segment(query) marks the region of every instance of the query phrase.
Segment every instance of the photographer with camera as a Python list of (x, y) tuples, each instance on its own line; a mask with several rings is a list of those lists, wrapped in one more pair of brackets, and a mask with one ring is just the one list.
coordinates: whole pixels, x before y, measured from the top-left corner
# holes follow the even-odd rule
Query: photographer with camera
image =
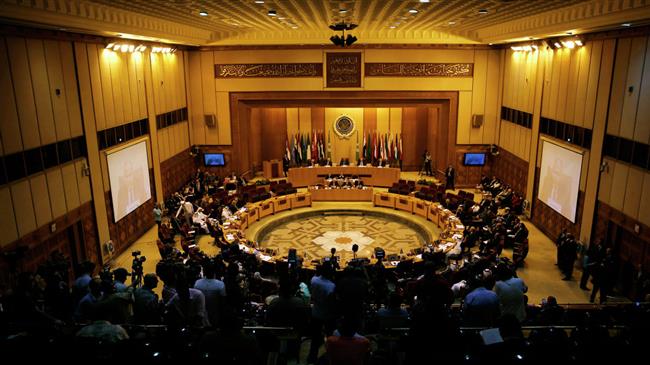
[(146, 256), (141, 256), (141, 251), (137, 250), (132, 252), (133, 259), (132, 264), (132, 279), (131, 283), (132, 287), (136, 288), (141, 286), (142, 282), (143, 274), (143, 268), (142, 263), (146, 261)]

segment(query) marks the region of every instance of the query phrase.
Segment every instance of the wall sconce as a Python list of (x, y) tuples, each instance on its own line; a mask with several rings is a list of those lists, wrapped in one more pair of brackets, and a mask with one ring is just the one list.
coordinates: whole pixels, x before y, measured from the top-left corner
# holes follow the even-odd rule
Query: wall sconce
[(82, 176), (90, 176), (90, 169), (86, 162), (84, 162), (81, 169)]
[(599, 168), (599, 172), (602, 172), (600, 173), (607, 171), (608, 173), (608, 161), (603, 161), (600, 166)]

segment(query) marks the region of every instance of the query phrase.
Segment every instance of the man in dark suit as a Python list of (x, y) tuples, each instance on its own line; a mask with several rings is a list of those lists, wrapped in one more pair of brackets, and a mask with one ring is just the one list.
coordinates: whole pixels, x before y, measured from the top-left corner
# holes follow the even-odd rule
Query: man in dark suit
[(446, 185), (446, 189), (450, 189), (453, 190), (455, 189), (455, 171), (451, 164), (450, 164), (446, 170), (445, 169)]
[(350, 163), (348, 158), (341, 158), (339, 165), (340, 166), (349, 166)]

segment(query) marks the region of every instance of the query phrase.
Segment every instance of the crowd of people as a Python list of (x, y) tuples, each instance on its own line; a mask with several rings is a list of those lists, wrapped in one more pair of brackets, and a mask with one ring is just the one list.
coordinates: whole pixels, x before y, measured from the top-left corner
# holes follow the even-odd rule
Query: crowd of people
[[(135, 261), (142, 259), (134, 252), (134, 269), (130, 272), (124, 268), (98, 270), (93, 263), (82, 263), (72, 286), (68, 285), (69, 268), (65, 259), (56, 255), (35, 274), (25, 273), (18, 275), (15, 290), (2, 298), (1, 322), (4, 336), (46, 328), (51, 332), (73, 326), (77, 337), (112, 343), (127, 341), (131, 337), (128, 329), (134, 325), (152, 326), (163, 325), (171, 331), (181, 331), (187, 328), (201, 332), (200, 347), (214, 352), (227, 364), (229, 359), (248, 364), (261, 363), (274, 340), (252, 337), (241, 329), (245, 326), (270, 326), (289, 329), (284, 332), (287, 356), (298, 356), (302, 338), (310, 339), (307, 363), (361, 364), (382, 354), (382, 349), (372, 349), (369, 334), (392, 328), (407, 328), (398, 344), (398, 352), (404, 353), (403, 363), (418, 364), (435, 353), (440, 359), (456, 359), (463, 346), (459, 330), (461, 326), (500, 327), (504, 338), (511, 335), (522, 341), (520, 326), (527, 324), (562, 325), (567, 319), (563, 309), (551, 296), (540, 306), (527, 304), (527, 284), (516, 275), (516, 263), (502, 257), (502, 247), (527, 241), (528, 230), (515, 213), (512, 196), (498, 197), (506, 188), (487, 178), (481, 187), (486, 193), (480, 204), (464, 199), (456, 208), (456, 214), (468, 228), (463, 234), (462, 253), (453, 259), (442, 253), (424, 252), (422, 262), (402, 261), (392, 270), (386, 269), (381, 259), (375, 264), (355, 260), (340, 271), (333, 260), (323, 260), (315, 272), (301, 268), (298, 262), (286, 261), (271, 265), (241, 251), (238, 244), (224, 239), (223, 232), (232, 212), (243, 207), (236, 188), (246, 183), (234, 175), (223, 179), (199, 170), (190, 183), (166, 202), (166, 209), (154, 214), (160, 222), (160, 259), (154, 273), (143, 273), (141, 284), (127, 278), (137, 274)], [(606, 293), (608, 289), (600, 278), (607, 265), (608, 253), (595, 248), (588, 254), (586, 275), (594, 276), (594, 292)], [(193, 244), (197, 229), (213, 236), (222, 251), (211, 258)], [(392, 364), (395, 351), (382, 355)], [(175, 248), (180, 238), (182, 250)]]

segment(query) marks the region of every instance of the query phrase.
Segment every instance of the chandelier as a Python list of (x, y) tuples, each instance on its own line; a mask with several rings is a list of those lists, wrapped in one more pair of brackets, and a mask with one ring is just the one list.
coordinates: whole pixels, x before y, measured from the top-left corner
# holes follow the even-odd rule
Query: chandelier
[(359, 25), (351, 23), (340, 22), (335, 24), (330, 25), (329, 28), (335, 31), (342, 31), (342, 36), (337, 35), (330, 37), (330, 41), (336, 46), (345, 47), (350, 46), (357, 41), (357, 37), (347, 33), (347, 38), (345, 32), (355, 29)]

